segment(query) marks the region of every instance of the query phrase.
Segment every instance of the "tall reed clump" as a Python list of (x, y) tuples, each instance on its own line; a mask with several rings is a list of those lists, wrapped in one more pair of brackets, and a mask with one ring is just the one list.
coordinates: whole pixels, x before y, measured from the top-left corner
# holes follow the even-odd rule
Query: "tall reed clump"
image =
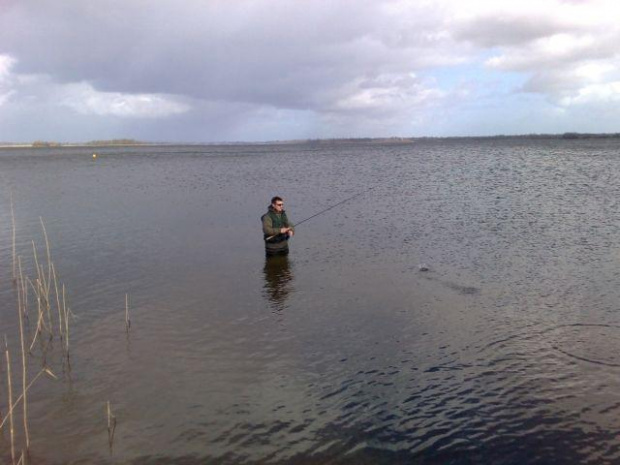
[(37, 341), (41, 344), (42, 350), (46, 351), (47, 343), (57, 336), (62, 343), (63, 353), (68, 361), (70, 357), (70, 321), (74, 315), (67, 303), (65, 284), (59, 282), (56, 268), (52, 260), (50, 247), (46, 229), (42, 217), (40, 219), (45, 245), (45, 263), (40, 263), (39, 254), (35, 242), (32, 240), (32, 246), (35, 274), (31, 277), (23, 276), (19, 262), (20, 257), (18, 257), (18, 267), (20, 271), (19, 280), (24, 287), (23, 291), (25, 304), (23, 311), (27, 317), (29, 312), (27, 303), (29, 294), (33, 296), (36, 302), (36, 330), (28, 351), (32, 353)]
[[(40, 262), (35, 242), (32, 241), (34, 272), (30, 278), (24, 271), (22, 257), (16, 253), (15, 240), (15, 223), (11, 195), (11, 213), (13, 224), (13, 281), (17, 304), (18, 335), (21, 367), (20, 374), (14, 374), (12, 356), (8, 336), (4, 334), (4, 361), (6, 366), (7, 404), (4, 410), (4, 416), (0, 417), (0, 433), (7, 427), (10, 440), (11, 464), (26, 463), (31, 443), (30, 434), (28, 404), (28, 391), (43, 374), (58, 379), (46, 364), (46, 356), (41, 357), (42, 366), (30, 380), (29, 360), (34, 354), (37, 339), (43, 356), (47, 351), (50, 343), (56, 336), (62, 341), (63, 359), (69, 360), (69, 324), (72, 314), (67, 304), (65, 285), (59, 283), (54, 265), (51, 258), (51, 252), (45, 226), (40, 218), (45, 242), (45, 263)], [(21, 436), (24, 442), (21, 457), (17, 460), (17, 422), (21, 423)], [(36, 310), (36, 328), (30, 341), (30, 310)], [(31, 309), (32, 302), (36, 303), (35, 308)]]
[[(13, 260), (13, 284), (17, 305), (17, 319), (18, 323), (14, 343), (19, 339), (19, 356), (15, 357), (10, 347), (11, 335), (4, 335), (4, 358), (0, 353), (0, 375), (6, 376), (7, 396), (0, 395), (0, 434), (5, 434), (10, 440), (10, 459), (12, 465), (24, 465), (28, 462), (31, 443), (28, 402), (30, 389), (39, 378), (46, 375), (54, 379), (59, 379), (47, 365), (48, 356), (57, 346), (53, 342), (58, 339), (62, 353), (63, 367), (70, 366), (70, 323), (74, 317), (68, 304), (65, 284), (61, 282), (53, 260), (47, 230), (41, 217), (40, 221), (45, 249), (38, 248), (36, 242), (32, 240), (27, 252), (33, 254), (28, 262), (17, 252), (15, 219), (13, 207), (13, 197), (11, 193), (11, 205)], [(116, 420), (108, 400), (107, 407), (107, 417), (109, 448), (112, 453), (116, 424)], [(125, 295), (125, 326), (128, 337), (131, 329), (130, 310), (130, 295)], [(41, 366), (38, 370), (30, 366), (31, 360), (40, 360)], [(21, 371), (14, 370), (15, 358), (21, 361)], [(6, 406), (3, 405), (2, 398), (6, 398)], [(5, 458), (0, 455), (0, 462)]]

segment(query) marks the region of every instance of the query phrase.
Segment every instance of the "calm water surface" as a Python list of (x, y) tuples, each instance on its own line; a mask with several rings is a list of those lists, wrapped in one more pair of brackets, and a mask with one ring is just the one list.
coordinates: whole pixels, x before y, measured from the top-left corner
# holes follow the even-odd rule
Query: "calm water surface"
[[(620, 143), (616, 141), (451, 140), (418, 142), (412, 145), (359, 145), (199, 146), (98, 149), (99, 158), (93, 162), (91, 149), (0, 149), (0, 333), (11, 347), (17, 392), (21, 383), (16, 295), (12, 283), (12, 237), (10, 196), (13, 192), (18, 250), (26, 274), (34, 279), (33, 240), (44, 268), (47, 264), (40, 218), (45, 222), (54, 261), (75, 317), (71, 322), (70, 365), (63, 361), (60, 340), (35, 344), (29, 360), (29, 378), (48, 365), (60, 379), (39, 378), (28, 393), (31, 443), (30, 464), (245, 464), (540, 463), (620, 463)], [(370, 191), (299, 226), (288, 257), (265, 261), (259, 220), (274, 193), (284, 196), (290, 219), (299, 221), (373, 186)], [(8, 385), (4, 356), (0, 365), (0, 413), (6, 414)], [(6, 428), (0, 436), (0, 461), (10, 461), (10, 439)], [(106, 410), (108, 400), (117, 421), (113, 443), (109, 444)], [(31, 292), (28, 338), (34, 338), (36, 303)], [(125, 294), (130, 296), (131, 331), (125, 331)], [(17, 443), (23, 448), (21, 413), (16, 416)]]

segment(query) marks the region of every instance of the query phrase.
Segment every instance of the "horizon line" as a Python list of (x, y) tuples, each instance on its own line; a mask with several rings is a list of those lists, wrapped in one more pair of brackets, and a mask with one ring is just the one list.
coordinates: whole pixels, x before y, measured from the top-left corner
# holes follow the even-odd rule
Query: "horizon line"
[(477, 135), (435, 136), (397, 136), (375, 137), (343, 137), (321, 138), (291, 139), (278, 139), (266, 141), (226, 141), (200, 142), (178, 141), (174, 142), (166, 141), (144, 141), (128, 138), (95, 140), (84, 142), (61, 142), (41, 140), (36, 140), (32, 142), (20, 142), (0, 141), (0, 148), (15, 147), (48, 148), (55, 147), (72, 146), (76, 147), (113, 146), (162, 145), (257, 145), (280, 144), (337, 142), (406, 142), (420, 140), (478, 139), (517, 138), (557, 138), (570, 139), (593, 138), (620, 138), (620, 132), (606, 133), (562, 132), (564, 133), (539, 133), (517, 134)]

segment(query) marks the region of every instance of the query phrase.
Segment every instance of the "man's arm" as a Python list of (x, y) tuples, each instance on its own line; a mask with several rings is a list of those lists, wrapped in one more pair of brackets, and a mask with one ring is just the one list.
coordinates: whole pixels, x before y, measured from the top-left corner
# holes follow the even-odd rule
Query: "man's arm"
[(280, 234), (279, 230), (274, 228), (272, 219), (270, 215), (266, 214), (267, 215), (264, 215), (262, 219), (262, 223), (263, 233), (267, 236), (274, 236)]
[(290, 222), (287, 216), (285, 216), (285, 219), (286, 231), (283, 231), (283, 233), (288, 233), (289, 236), (293, 236), (295, 231), (293, 223)]

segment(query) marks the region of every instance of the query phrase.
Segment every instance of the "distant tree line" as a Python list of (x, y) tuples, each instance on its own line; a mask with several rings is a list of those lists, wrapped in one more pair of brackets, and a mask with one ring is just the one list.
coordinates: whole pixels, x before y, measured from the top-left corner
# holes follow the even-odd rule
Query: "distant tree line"
[(561, 135), (562, 139), (582, 139), (603, 138), (620, 138), (620, 133), (595, 134), (581, 133), (572, 132), (568, 132)]
[[(297, 140), (286, 140), (265, 142), (261, 144), (315, 144), (319, 145), (326, 144), (407, 144), (422, 140), (467, 139), (562, 139), (570, 140), (587, 139), (615, 139), (620, 138), (620, 133), (589, 133), (567, 132), (562, 134), (532, 134), (510, 135), (478, 136), (427, 137), (416, 137), (354, 138), (311, 139)], [(62, 143), (50, 141), (42, 141), (38, 140), (32, 143), (33, 147), (88, 146), (117, 146), (140, 145), (152, 145), (151, 143), (123, 138), (124, 139), (100, 140), (95, 140), (84, 143)], [(232, 142), (226, 145), (252, 145), (252, 143), (236, 143)], [(6, 145), (14, 145), (11, 143), (6, 143)]]
[(320, 145), (325, 144), (387, 144), (391, 143), (398, 144), (404, 144), (413, 143), (417, 141), (432, 140), (457, 140), (461, 139), (465, 140), (506, 139), (607, 139), (620, 138), (620, 133), (586, 133), (569, 132), (560, 134), (532, 134), (510, 135), (474, 136), (428, 137), (430, 136), (414, 137), (365, 138), (342, 138), (320, 139), (291, 140), (287, 141), (274, 141), (269, 143), (284, 144), (291, 144), (300, 143)]
[(113, 145), (141, 145), (145, 143), (132, 139), (113, 139), (111, 140), (96, 140), (88, 142), (84, 145), (92, 146)]
[(57, 142), (43, 141), (34, 141), (32, 144), (33, 147), (41, 148), (46, 147), (59, 147), (63, 145), (63, 144)]
[(131, 139), (114, 139), (110, 140), (96, 140), (80, 144), (74, 143), (63, 143), (51, 141), (45, 141), (37, 140), (32, 143), (32, 147), (41, 148), (57, 147), (66, 146), (106, 146), (129, 145), (143, 145), (146, 143)]

